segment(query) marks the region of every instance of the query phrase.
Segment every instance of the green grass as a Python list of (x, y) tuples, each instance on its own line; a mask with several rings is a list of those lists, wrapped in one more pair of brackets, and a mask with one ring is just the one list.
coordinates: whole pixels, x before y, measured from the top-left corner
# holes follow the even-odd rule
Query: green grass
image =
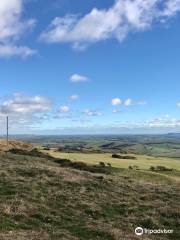
[[(77, 162), (81, 161), (86, 163), (89, 164), (99, 164), (99, 162), (110, 163), (113, 168), (120, 169), (121, 171), (116, 170), (115, 173), (121, 176), (126, 176), (133, 177), (140, 180), (140, 179), (144, 180), (144, 179), (153, 181), (154, 182), (159, 182), (160, 180), (168, 183), (170, 181), (180, 181), (180, 160), (170, 158), (162, 157), (156, 157), (141, 155), (131, 155), (136, 157), (136, 159), (116, 159), (112, 158), (112, 154), (106, 153), (99, 154), (89, 153), (67, 153), (59, 152), (52, 150), (48, 151), (44, 152), (47, 153), (54, 157), (61, 158), (67, 158), (72, 160), (73, 161)], [(168, 168), (173, 169), (173, 171), (158, 172), (154, 172), (150, 171), (150, 166), (164, 166)], [(129, 166), (134, 166), (134, 165), (139, 167), (140, 171), (130, 171), (128, 170)]]
[(91, 164), (97, 164), (100, 162), (110, 163), (113, 167), (120, 168), (127, 168), (131, 165), (137, 165), (142, 169), (147, 170), (152, 166), (156, 166), (160, 165), (164, 166), (178, 170), (180, 170), (180, 160), (164, 157), (154, 157), (143, 155), (131, 155), (136, 157), (138, 159), (133, 160), (129, 159), (116, 159), (112, 158), (112, 154), (108, 153), (102, 153), (98, 154), (90, 153), (67, 153), (59, 152), (52, 150), (50, 151), (46, 151), (44, 152), (48, 153), (54, 157), (62, 158), (66, 158), (70, 159), (74, 161), (82, 161)]
[[(90, 172), (81, 171), (70, 168), (63, 168), (52, 159), (25, 155), (26, 156), (7, 153), (0, 155), (0, 211), (1, 215), (0, 222), (0, 239), (4, 240), (15, 239), (19, 240), (32, 239), (38, 239), (47, 240), (51, 239), (74, 240), (127, 240), (136, 239), (134, 232), (135, 227), (140, 226), (148, 228), (163, 228), (174, 229), (174, 234), (170, 235), (163, 235), (161, 239), (179, 239), (180, 235), (179, 228), (180, 224), (179, 215), (180, 210), (179, 203), (180, 198), (179, 183), (172, 177), (178, 177), (178, 172), (167, 173), (168, 177), (160, 173), (154, 173), (149, 171), (145, 168), (139, 171), (130, 171), (125, 167), (113, 168), (112, 174), (94, 174)], [(81, 157), (82, 161), (87, 161), (94, 164), (94, 161), (90, 162), (89, 159), (97, 158), (95, 162), (104, 161), (110, 161), (109, 155), (81, 154), (77, 155), (60, 156), (70, 158)], [(146, 239), (155, 239), (154, 236), (147, 236)], [(112, 164), (117, 161), (123, 160), (112, 160)], [(136, 161), (143, 161), (141, 158)], [(98, 178), (98, 176), (103, 176), (103, 178)], [(151, 161), (148, 157), (147, 162)]]

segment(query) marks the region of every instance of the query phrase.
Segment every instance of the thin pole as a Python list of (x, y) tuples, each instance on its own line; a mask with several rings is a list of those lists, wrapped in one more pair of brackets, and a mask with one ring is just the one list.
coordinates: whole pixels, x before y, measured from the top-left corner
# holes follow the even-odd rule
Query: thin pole
[(9, 137), (9, 119), (7, 115), (7, 145), (8, 147)]

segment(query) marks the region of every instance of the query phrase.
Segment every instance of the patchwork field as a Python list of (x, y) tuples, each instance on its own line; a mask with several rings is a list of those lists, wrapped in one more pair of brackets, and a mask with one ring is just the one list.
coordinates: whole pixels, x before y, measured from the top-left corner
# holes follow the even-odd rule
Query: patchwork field
[(101, 153), (124, 152), (157, 157), (161, 157), (180, 158), (180, 134), (168, 134), (166, 135), (123, 135), (115, 136), (117, 135), (97, 136), (39, 136), (33, 138), (31, 137), (25, 137), (22, 139), (31, 143), (35, 146), (40, 147), (58, 148), (60, 151), (64, 152), (95, 153)]

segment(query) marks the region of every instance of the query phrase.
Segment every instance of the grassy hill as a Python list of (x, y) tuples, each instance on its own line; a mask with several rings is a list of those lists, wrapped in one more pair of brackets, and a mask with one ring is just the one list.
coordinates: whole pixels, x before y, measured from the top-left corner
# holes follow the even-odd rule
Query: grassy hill
[(24, 141), (9, 140), (7, 145), (7, 141), (3, 139), (0, 139), (0, 151), (7, 151), (11, 149), (18, 149), (30, 151), (34, 148), (31, 144), (23, 142)]
[[(142, 239), (180, 239), (180, 227), (180, 193), (179, 182), (174, 178), (169, 178), (161, 174), (143, 170), (129, 170), (125, 168), (111, 168), (110, 171), (102, 171), (103, 166), (94, 168), (84, 165), (73, 164), (67, 161), (50, 157), (46, 154), (35, 151), (24, 151), (13, 151), (5, 153), (0, 152), (0, 210), (1, 214), (0, 221), (0, 239), (5, 240), (22, 240), (26, 239), (31, 240), (56, 240), (131, 240), (140, 239), (134, 235), (134, 229), (139, 226), (152, 229), (174, 229), (174, 234), (158, 235), (146, 235)], [(171, 175), (176, 173), (170, 172)]]

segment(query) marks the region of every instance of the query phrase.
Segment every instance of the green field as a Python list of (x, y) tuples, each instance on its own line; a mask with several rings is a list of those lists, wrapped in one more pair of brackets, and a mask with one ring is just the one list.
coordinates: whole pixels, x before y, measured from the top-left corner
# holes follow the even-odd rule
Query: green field
[(167, 134), (165, 135), (122, 135), (92, 136), (43, 136), (35, 138), (28, 139), (29, 142), (38, 147), (43, 146), (47, 146), (51, 148), (55, 148), (60, 150), (61, 152), (82, 153), (105, 153), (122, 152), (133, 153), (139, 155), (144, 155), (156, 157), (166, 157), (180, 159), (180, 134)]
[[(170, 159), (172, 158), (153, 157), (142, 155), (131, 155), (137, 159), (114, 159), (111, 154), (96, 154), (90, 153), (92, 154), (74, 153), (63, 153), (52, 150), (48, 151), (42, 151), (48, 154), (49, 154), (54, 157), (64, 159), (70, 159), (73, 161), (77, 162), (81, 161), (86, 163), (89, 164), (94, 164), (98, 165), (100, 162), (104, 162), (105, 164), (110, 163), (112, 167), (117, 169), (121, 169), (121, 171), (116, 170), (116, 174), (133, 177), (136, 177), (143, 180), (144, 178), (148, 179), (152, 178), (155, 182), (159, 180), (159, 178), (165, 177), (166, 179), (180, 181), (180, 160)], [(173, 169), (172, 173), (168, 171), (166, 172), (154, 172), (150, 171), (150, 166), (163, 166), (167, 168)], [(130, 166), (138, 166), (139, 170), (134, 172), (130, 171), (127, 171), (129, 167)]]
[(178, 170), (180, 170), (180, 160), (172, 159), (173, 158), (159, 157), (153, 157), (142, 155), (131, 155), (136, 157), (138, 159), (133, 160), (129, 159), (114, 159), (112, 158), (112, 154), (105, 153), (101, 154), (97, 154), (89, 153), (91, 154), (75, 153), (69, 153), (57, 152), (52, 150), (50, 151), (46, 151), (44, 152), (48, 153), (53, 156), (59, 158), (65, 158), (70, 159), (74, 161), (82, 161), (91, 164), (99, 164), (99, 162), (111, 163), (112, 167), (121, 168), (127, 168), (132, 165), (138, 165), (140, 169), (144, 169), (147, 170), (152, 166), (157, 166), (159, 165), (164, 166)]

